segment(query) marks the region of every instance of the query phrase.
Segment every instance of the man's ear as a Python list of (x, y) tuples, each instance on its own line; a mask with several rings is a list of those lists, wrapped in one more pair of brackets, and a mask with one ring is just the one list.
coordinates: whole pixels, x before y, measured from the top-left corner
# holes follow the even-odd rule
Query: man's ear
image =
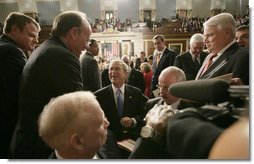
[(72, 39), (75, 40), (75, 39), (79, 34), (79, 28), (77, 27), (73, 27), (69, 30), (69, 34)]
[(83, 146), (79, 136), (76, 132), (74, 135), (73, 133), (70, 139), (70, 140), (72, 147), (76, 149), (77, 150), (82, 151), (84, 148), (84, 146)]

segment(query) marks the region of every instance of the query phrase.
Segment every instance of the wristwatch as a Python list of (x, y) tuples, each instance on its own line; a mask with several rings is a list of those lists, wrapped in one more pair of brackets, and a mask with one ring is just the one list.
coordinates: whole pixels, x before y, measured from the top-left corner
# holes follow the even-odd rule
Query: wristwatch
[(162, 136), (163, 135), (151, 127), (149, 126), (145, 126), (143, 127), (142, 127), (140, 135), (144, 138), (149, 138), (153, 140), (158, 143), (161, 143)]

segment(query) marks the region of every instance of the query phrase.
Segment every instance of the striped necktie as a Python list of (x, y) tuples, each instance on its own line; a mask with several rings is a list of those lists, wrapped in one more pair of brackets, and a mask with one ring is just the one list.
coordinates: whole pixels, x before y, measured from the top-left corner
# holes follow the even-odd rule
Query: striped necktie
[(210, 58), (209, 59), (206, 63), (201, 74), (199, 75), (203, 75), (207, 70), (212, 63), (214, 58), (218, 55), (216, 54), (211, 54)]

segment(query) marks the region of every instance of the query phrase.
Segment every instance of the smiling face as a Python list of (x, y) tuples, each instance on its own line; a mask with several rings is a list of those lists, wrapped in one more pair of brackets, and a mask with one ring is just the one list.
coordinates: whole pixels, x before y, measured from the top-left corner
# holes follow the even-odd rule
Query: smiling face
[(124, 66), (122, 61), (112, 61), (109, 66), (109, 78), (111, 82), (115, 87), (120, 88), (125, 82), (127, 78), (127, 70), (124, 70)]
[(71, 29), (71, 33), (72, 39), (70, 42), (70, 49), (78, 58), (82, 52), (83, 51), (87, 48), (88, 48), (88, 44), (90, 39), (91, 33), (92, 33), (90, 25), (88, 24), (86, 20), (84, 20), (81, 26), (82, 27), (74, 27)]
[(242, 30), (236, 31), (236, 35), (235, 38), (239, 45), (243, 47), (248, 48), (249, 46), (249, 29), (244, 29), (246, 30)]

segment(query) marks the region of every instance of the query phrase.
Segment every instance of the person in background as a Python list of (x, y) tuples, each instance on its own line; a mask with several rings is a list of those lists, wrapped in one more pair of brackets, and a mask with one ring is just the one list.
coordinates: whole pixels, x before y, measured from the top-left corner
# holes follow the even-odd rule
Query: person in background
[(91, 39), (89, 43), (89, 48), (87, 48), (85, 54), (83, 54), (80, 56), (80, 60), (82, 72), (83, 82), (84, 90), (86, 90), (94, 92), (102, 87), (101, 80), (101, 75), (98, 63), (94, 57), (97, 56), (98, 56), (99, 50), (98, 43), (96, 40), (92, 39)]
[(152, 82), (152, 86), (151, 91), (152, 91), (158, 88), (155, 86), (158, 85), (158, 78), (163, 69), (167, 68), (169, 66), (173, 66), (174, 64), (175, 58), (177, 55), (178, 54), (174, 51), (167, 48), (165, 44), (165, 39), (163, 35), (157, 35), (153, 37), (153, 43), (155, 48), (153, 60), (153, 66), (152, 64), (154, 74), (153, 75)]
[(249, 50), (240, 46), (235, 40), (236, 23), (234, 18), (231, 14), (227, 13), (222, 13), (212, 17), (204, 23), (204, 35), (205, 37), (204, 42), (206, 47), (210, 52), (210, 53), (205, 60), (198, 73), (195, 79), (207, 79), (216, 77), (232, 73), (232, 77), (236, 82), (241, 80), (243, 84), (248, 85), (249, 83)]
[(153, 74), (152, 67), (148, 62), (143, 62), (142, 64), (141, 62), (140, 69), (143, 73), (143, 75), (145, 83), (145, 88), (144, 95), (148, 97), (149, 98), (151, 98), (151, 83)]
[(148, 61), (146, 57), (146, 53), (143, 51), (140, 52), (140, 57), (136, 58), (135, 63), (135, 67), (133, 68), (140, 70), (140, 67), (141, 63), (145, 62), (149, 62)]
[(128, 65), (128, 71), (127, 69), (128, 74), (126, 82), (128, 84), (136, 87), (140, 89), (141, 89), (142, 93), (144, 93), (145, 87), (145, 83), (142, 72), (141, 71), (134, 68), (132, 68), (129, 66), (130, 62), (129, 58), (125, 55), (122, 56), (122, 61)]
[(153, 65), (153, 55), (149, 55), (147, 58), (148, 62), (152, 67)]
[(236, 33), (235, 38), (239, 45), (246, 48), (249, 48), (249, 26), (247, 25), (242, 25), (236, 28)]
[(50, 158), (63, 159), (93, 159), (100, 158), (98, 153), (96, 154), (98, 151), (105, 143), (107, 139), (107, 130), (109, 123), (106, 118), (98, 102), (95, 97), (91, 92), (85, 91), (78, 91), (59, 96), (51, 100), (44, 108), (39, 117), (38, 124), (39, 135), (47, 145), (49, 145), (54, 151)]
[(177, 56), (175, 60), (174, 66), (175, 66), (183, 70), (186, 76), (186, 79), (189, 80), (194, 80), (204, 60), (208, 54), (207, 53), (203, 51), (204, 47), (204, 38), (203, 34), (199, 33), (193, 34), (190, 40), (189, 51)]
[(3, 34), (0, 38), (0, 96), (0, 146), (0, 158), (4, 159), (8, 158), (8, 153), (11, 140), (14, 129), (17, 122), (18, 116), (18, 107), (20, 78), (22, 73), (23, 68), (27, 60), (27, 55), (26, 55), (28, 51), (33, 51), (38, 43), (38, 39), (40, 30), (40, 26), (35, 20), (30, 17), (20, 13), (15, 12), (11, 12), (6, 18), (4, 23), (3, 30)]
[(109, 77), (112, 84), (99, 90), (94, 93), (99, 103), (110, 123), (109, 129), (113, 132), (118, 141), (130, 138), (134, 140), (139, 136), (140, 129), (143, 122), (144, 115), (143, 113), (144, 105), (148, 99), (145, 100), (141, 90), (137, 88), (127, 84), (125, 84), (128, 74), (127, 69), (128, 71), (128, 66), (121, 60), (111, 60), (109, 67)]
[(58, 15), (54, 20), (50, 38), (43, 42), (32, 54), (28, 60), (24, 68), (20, 87), (19, 116), (15, 131), (13, 136), (11, 145), (10, 158), (19, 159), (39, 159), (48, 158), (48, 157), (52, 150), (44, 143), (38, 135), (38, 126), (37, 122), (39, 115), (42, 111), (44, 106), (53, 98), (63, 94), (80, 90), (83, 90), (83, 86), (79, 58), (80, 54), (88, 47), (88, 42), (90, 41), (91, 29), (89, 22), (88, 22), (84, 13), (77, 11), (65, 11)]

